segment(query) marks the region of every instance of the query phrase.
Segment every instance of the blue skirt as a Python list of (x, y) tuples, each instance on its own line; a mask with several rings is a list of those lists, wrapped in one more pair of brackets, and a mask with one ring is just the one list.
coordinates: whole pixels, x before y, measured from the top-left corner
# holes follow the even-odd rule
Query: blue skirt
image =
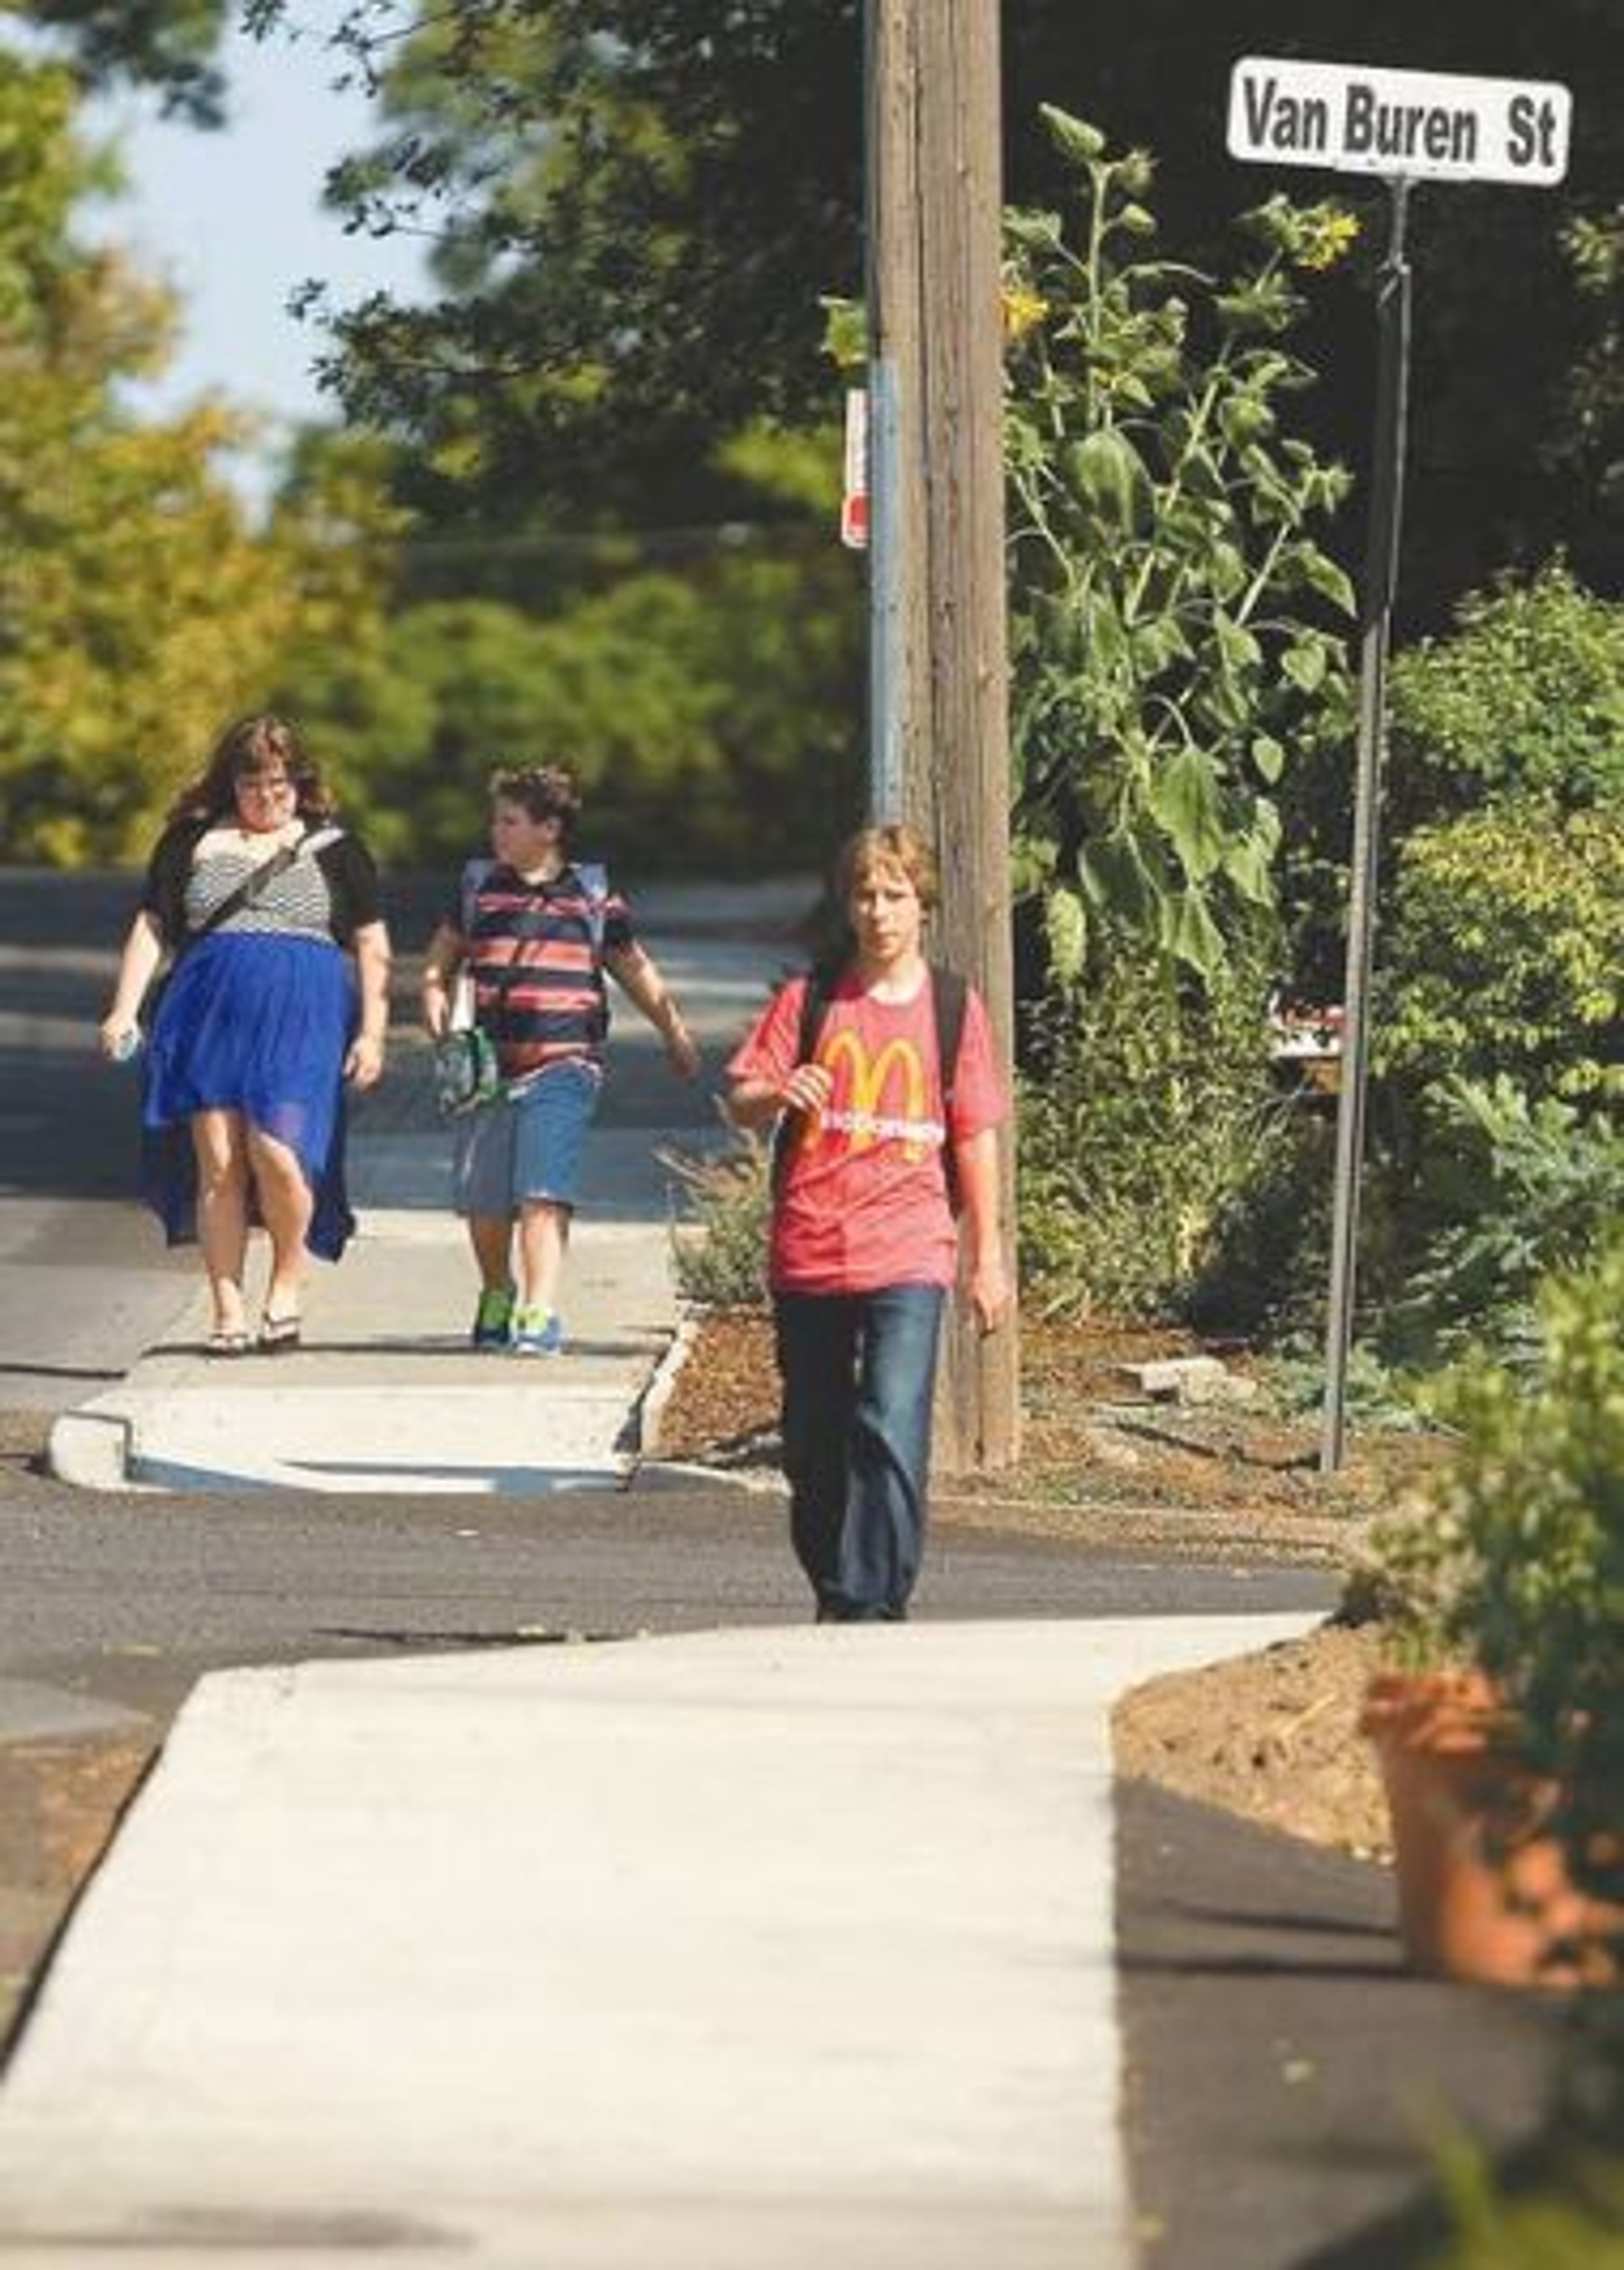
[(350, 961), (336, 945), (316, 939), (229, 931), (211, 932), (182, 955), (162, 995), (144, 1058), (143, 1190), (173, 1245), (196, 1239), (197, 1179), (189, 1120), (204, 1109), (231, 1109), (294, 1153), (315, 1198), (308, 1248), (322, 1258), (337, 1259), (355, 1227), (345, 1188), (345, 1057), (357, 1025), (356, 993)]

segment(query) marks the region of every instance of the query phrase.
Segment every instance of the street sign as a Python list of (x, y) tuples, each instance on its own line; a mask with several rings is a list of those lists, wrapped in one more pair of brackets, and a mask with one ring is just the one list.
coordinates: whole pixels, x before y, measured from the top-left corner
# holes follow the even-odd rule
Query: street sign
[(1496, 182), (1525, 186), (1553, 186), (1565, 178), (1573, 100), (1568, 88), (1557, 83), (1495, 79), (1265, 57), (1246, 57), (1235, 63), (1231, 76), (1227, 147), (1237, 159), (1418, 179)]

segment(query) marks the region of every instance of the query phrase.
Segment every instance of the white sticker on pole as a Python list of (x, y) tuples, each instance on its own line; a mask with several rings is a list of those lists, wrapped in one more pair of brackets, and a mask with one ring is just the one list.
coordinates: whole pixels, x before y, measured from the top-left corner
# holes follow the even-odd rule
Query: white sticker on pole
[(1547, 187), (1561, 182), (1567, 171), (1572, 103), (1569, 89), (1554, 82), (1517, 81), (1249, 56), (1235, 63), (1231, 78), (1227, 147), (1239, 159), (1420, 179), (1479, 181)]
[(846, 406), (843, 491), (841, 520), (841, 540), (848, 548), (864, 549), (869, 540), (867, 397), (865, 389), (851, 389), (846, 393)]

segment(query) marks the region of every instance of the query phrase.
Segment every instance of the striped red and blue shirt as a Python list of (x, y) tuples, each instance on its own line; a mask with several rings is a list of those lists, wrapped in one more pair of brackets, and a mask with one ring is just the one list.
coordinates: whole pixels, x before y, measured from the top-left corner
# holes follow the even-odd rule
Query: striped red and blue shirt
[(569, 1057), (601, 1060), (610, 1023), (602, 956), (635, 949), (637, 944), (627, 902), (612, 888), (596, 901), (600, 949), (594, 946), (594, 902), (573, 865), (548, 882), (527, 882), (514, 868), (496, 863), (446, 912), (445, 922), (457, 934), (473, 983), (477, 1021), (494, 1042), (503, 1078), (513, 1079)]

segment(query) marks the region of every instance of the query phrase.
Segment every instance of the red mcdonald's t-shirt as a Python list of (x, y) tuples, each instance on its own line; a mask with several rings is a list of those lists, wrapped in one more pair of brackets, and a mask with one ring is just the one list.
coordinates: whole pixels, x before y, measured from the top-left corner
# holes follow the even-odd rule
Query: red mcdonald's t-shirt
[[(953, 1285), (958, 1273), (958, 1238), (939, 1155), (945, 1140), (960, 1142), (1002, 1121), (1008, 1113), (983, 1005), (973, 990), (968, 997), (949, 1128), (945, 1122), (929, 977), (908, 1003), (890, 1004), (871, 998), (849, 974), (830, 998), (815, 1053), (833, 1075), (831, 1106), (797, 1133), (774, 1219), (768, 1272), (774, 1290), (840, 1294), (869, 1292), (900, 1283)], [(803, 976), (783, 985), (728, 1065), (730, 1077), (780, 1083), (794, 1067), (806, 982)]]

